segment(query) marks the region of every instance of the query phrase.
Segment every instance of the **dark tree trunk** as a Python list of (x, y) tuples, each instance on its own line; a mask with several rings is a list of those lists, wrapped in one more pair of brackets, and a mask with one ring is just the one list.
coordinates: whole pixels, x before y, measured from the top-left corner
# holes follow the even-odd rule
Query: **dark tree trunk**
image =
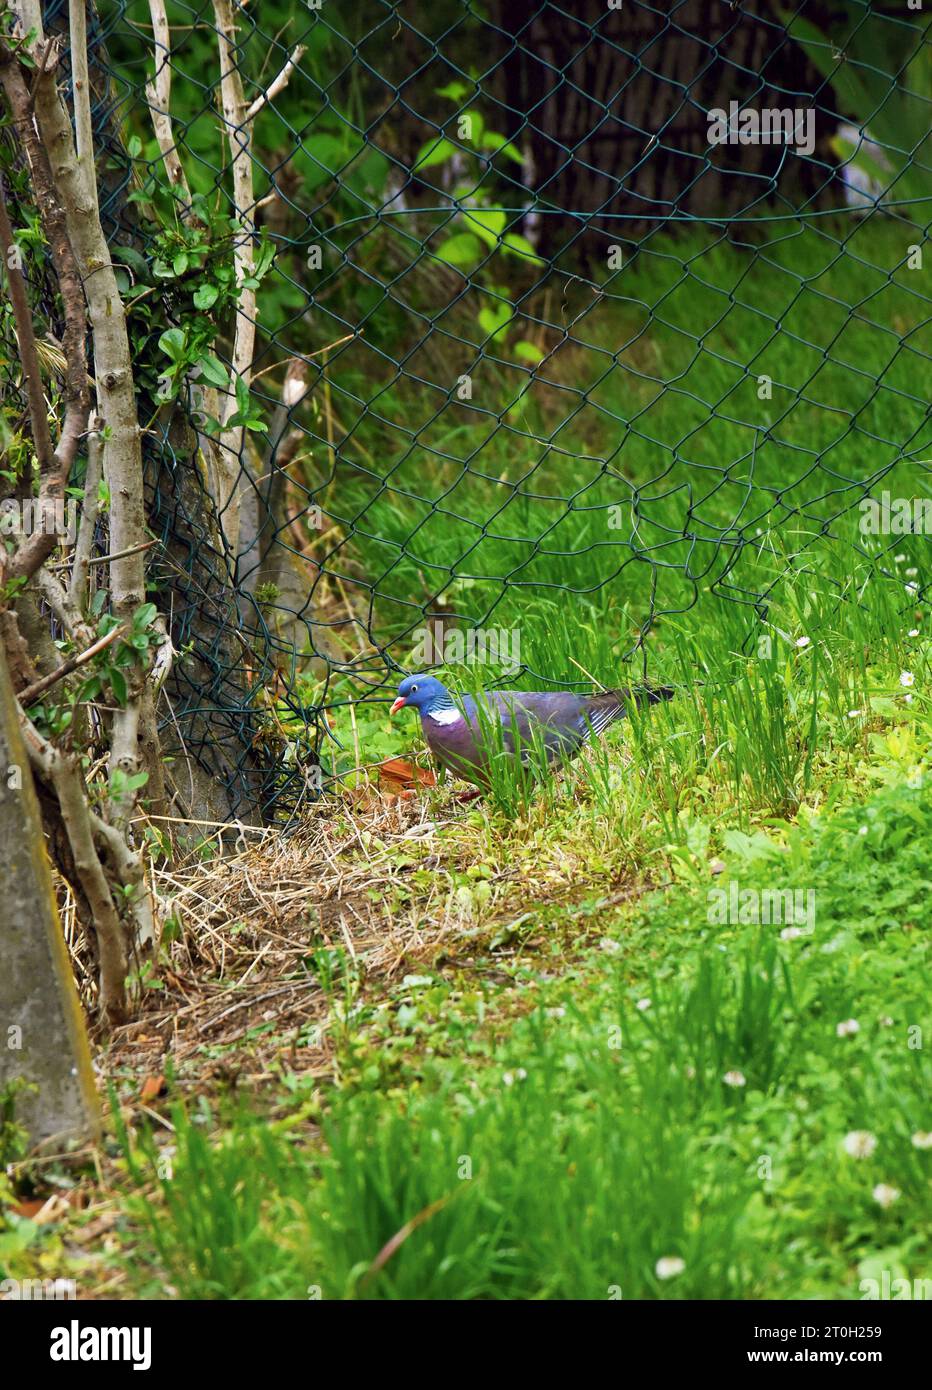
[[(776, 6), (766, 0), (744, 0), (733, 7), (722, 0), (687, 0), (683, 3), (644, 4), (626, 0), (621, 8), (608, 9), (604, 0), (580, 0), (568, 8), (534, 0), (501, 0), (498, 22), (516, 41), (500, 72), (501, 94), (511, 118), (510, 135), (531, 155), (533, 188), (542, 209), (539, 249), (548, 257), (570, 247), (584, 259), (602, 258), (610, 240), (640, 240), (671, 219), (738, 217), (766, 211), (769, 202), (787, 211), (840, 195), (827, 192), (835, 173), (828, 147), (836, 122), (832, 93), (800, 48), (785, 35)], [(772, 144), (709, 145), (707, 111), (733, 101), (756, 108), (815, 108), (816, 148), (808, 159)], [(826, 18), (824, 4), (807, 4), (806, 17), (818, 23)]]

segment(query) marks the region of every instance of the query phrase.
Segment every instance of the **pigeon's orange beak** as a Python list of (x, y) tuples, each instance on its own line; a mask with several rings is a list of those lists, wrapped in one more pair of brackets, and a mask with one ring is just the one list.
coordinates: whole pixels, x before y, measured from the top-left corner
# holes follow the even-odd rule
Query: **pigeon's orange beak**
[(395, 700), (390, 709), (390, 715), (394, 715), (406, 705), (406, 698), (399, 696)]

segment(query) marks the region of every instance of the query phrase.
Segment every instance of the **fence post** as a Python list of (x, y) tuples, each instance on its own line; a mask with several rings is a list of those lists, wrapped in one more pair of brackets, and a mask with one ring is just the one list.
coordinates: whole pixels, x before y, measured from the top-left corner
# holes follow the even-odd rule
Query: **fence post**
[(0, 961), (0, 1089), (18, 1077), (34, 1086), (15, 1098), (15, 1116), (24, 1125), (33, 1144), (51, 1137), (86, 1137), (99, 1131), (99, 1110), (84, 1022), (58, 913), (37, 800), (19, 722), (5, 655), (0, 646)]

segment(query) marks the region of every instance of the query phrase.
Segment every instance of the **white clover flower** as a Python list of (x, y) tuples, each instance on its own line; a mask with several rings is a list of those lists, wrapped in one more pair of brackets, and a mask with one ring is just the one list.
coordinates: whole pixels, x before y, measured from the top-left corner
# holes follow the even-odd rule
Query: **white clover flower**
[(600, 943), (600, 948), (604, 951), (611, 953), (618, 952), (621, 948), (618, 942), (610, 938), (603, 938)]
[(932, 1149), (932, 1132), (926, 1131), (917, 1131), (911, 1137), (911, 1141), (913, 1146), (918, 1149)]
[(913, 566), (914, 567), (908, 567), (904, 572), (907, 577), (913, 577), (918, 575), (918, 568)]
[(868, 833), (868, 826), (863, 825), (858, 828), (858, 834), (861, 836), (866, 836)]
[(915, 638), (920, 635), (920, 631), (917, 627), (909, 630), (907, 635), (911, 638)]
[(856, 718), (861, 717), (863, 711), (859, 709), (848, 710), (847, 718), (852, 719)]
[(746, 1086), (746, 1078), (740, 1070), (731, 1070), (723, 1076), (724, 1083), (731, 1087), (740, 1088)]
[(860, 1026), (857, 1020), (852, 1018), (841, 1022), (836, 1025), (836, 1033), (838, 1037), (852, 1036), (856, 1034), (860, 1031)]
[(912, 687), (915, 682), (915, 678), (912, 672), (903, 670), (900, 674), (899, 682), (902, 687)]
[(905, 585), (905, 592), (912, 596), (918, 594), (919, 590), (918, 584), (914, 582), (911, 582)]
[(556, 1018), (563, 1018), (566, 1014), (566, 1010), (564, 1006), (556, 1006), (547, 1008), (546, 1012), (549, 1017)]
[(645, 1012), (651, 1008), (652, 1002), (650, 998), (642, 998), (636, 1002), (636, 1007), (640, 1012)]
[(514, 1075), (510, 1072), (504, 1072), (502, 1079), (504, 1085), (510, 1087), (514, 1082)]
[(861, 1130), (849, 1132), (843, 1140), (843, 1147), (848, 1155), (857, 1159), (864, 1159), (870, 1157), (877, 1147), (877, 1137), (868, 1131)]
[(885, 1183), (879, 1183), (873, 1189), (872, 1195), (875, 1201), (885, 1209), (890, 1207), (898, 1200), (901, 1195), (900, 1190), (893, 1186)]
[(655, 1270), (657, 1278), (664, 1280), (676, 1277), (686, 1269), (685, 1260), (677, 1256), (661, 1257), (656, 1263)]
[(795, 926), (789, 926), (782, 929), (780, 933), (780, 938), (785, 941), (794, 940), (803, 935), (802, 929)]
[(902, 697), (905, 704), (911, 704), (913, 700), (913, 697), (911, 693), (908, 693)]
[(894, 562), (898, 564), (903, 562), (906, 558), (906, 554), (899, 554), (894, 557)]
[(811, 639), (807, 636), (803, 635), (797, 639), (795, 644), (798, 649), (804, 649), (811, 644)]

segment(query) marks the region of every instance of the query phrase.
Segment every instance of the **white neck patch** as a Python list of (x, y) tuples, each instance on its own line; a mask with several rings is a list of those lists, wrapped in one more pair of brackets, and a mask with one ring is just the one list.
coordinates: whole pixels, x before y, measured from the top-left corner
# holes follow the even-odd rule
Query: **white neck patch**
[(457, 708), (443, 708), (438, 710), (429, 712), (429, 718), (436, 723), (442, 726), (448, 726), (456, 723), (464, 717)]

